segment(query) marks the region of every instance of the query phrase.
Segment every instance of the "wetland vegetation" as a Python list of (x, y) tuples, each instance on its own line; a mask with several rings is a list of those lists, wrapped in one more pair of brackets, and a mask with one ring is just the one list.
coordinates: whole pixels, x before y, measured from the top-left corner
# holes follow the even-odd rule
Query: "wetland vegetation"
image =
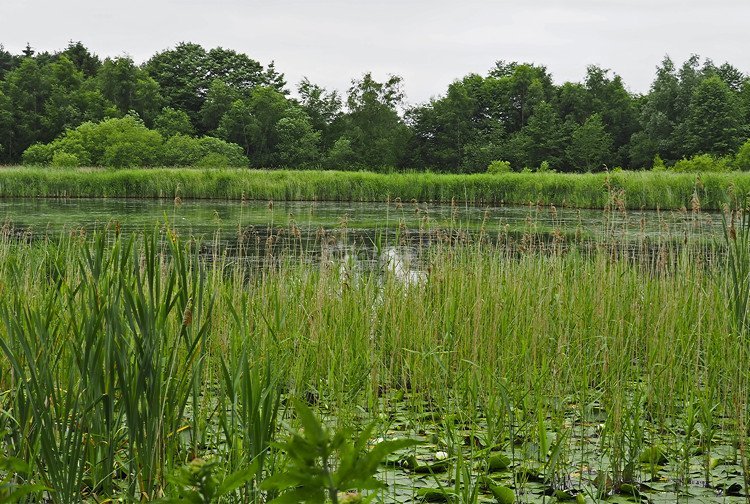
[(616, 204), (634, 210), (690, 210), (696, 205), (705, 210), (719, 210), (750, 193), (750, 175), (743, 172), (713, 173), (632, 172), (628, 171), (588, 174), (542, 173), (466, 174), (445, 174), (417, 172), (388, 174), (367, 172), (279, 170), (169, 168), (151, 169), (58, 169), (22, 167), (0, 168), (0, 198), (130, 198), (180, 200), (198, 199), (278, 201), (307, 201), (405, 203), (464, 203), (480, 207), (508, 205), (554, 205), (559, 208), (603, 209)]
[(168, 222), (141, 233), (111, 221), (109, 227), (18, 233), (7, 223), (0, 242), (0, 348), (0, 426), (3, 460), (1, 495), (56, 502), (163, 500), (242, 502), (322, 502), (356, 502), (358, 489), (377, 502), (595, 502), (711, 500), (736, 503), (746, 500), (749, 475), (747, 313), (750, 229), (746, 214), (726, 214), (726, 239), (714, 222), (705, 240), (706, 217), (695, 207), (673, 229), (678, 240), (654, 240), (641, 222), (661, 215), (629, 216), (623, 205), (602, 214), (602, 233), (564, 233), (538, 224), (557, 209), (535, 208), (516, 233), (488, 218), (477, 226), (463, 225), (455, 205), (445, 221), (429, 226), (429, 216), (410, 221), (394, 207), (392, 224), (370, 235), (367, 247), (352, 239), (346, 218), (307, 234), (297, 219), (280, 221), (265, 234), (244, 233), (240, 226), (230, 248), (224, 234), (197, 236)]

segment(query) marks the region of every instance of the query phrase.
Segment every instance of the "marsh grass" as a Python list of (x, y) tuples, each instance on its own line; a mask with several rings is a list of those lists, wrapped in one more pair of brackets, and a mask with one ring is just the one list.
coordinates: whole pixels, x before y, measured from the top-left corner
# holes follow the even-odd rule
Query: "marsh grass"
[[(211, 248), (170, 231), (123, 236), (114, 231), (26, 242), (7, 232), (0, 241), (0, 346), (5, 357), (0, 363), (2, 451), (29, 464), (29, 473), (14, 475), (14, 484), (40, 484), (52, 489), (45, 497), (57, 503), (108, 499), (147, 500), (175, 494), (168, 477), (196, 457), (212, 459), (229, 474), (252, 468), (253, 474), (226, 499), (239, 502), (263, 502), (274, 497), (260, 482), (290, 467), (275, 443), (281, 424), (298, 425), (287, 399), (305, 400), (330, 426), (359, 429), (376, 419), (379, 437), (421, 439), (424, 444), (390, 460), (379, 476), (391, 485), (379, 498), (400, 501), (415, 499), (420, 474), (432, 474), (435, 484), (461, 501), (477, 502), (496, 491), (523, 500), (603, 497), (647, 492), (729, 492), (735, 472), (747, 478), (747, 340), (737, 336), (741, 313), (726, 297), (737, 289), (731, 264), (744, 249), (735, 249), (727, 263), (720, 243), (713, 248), (618, 242), (613, 227), (599, 243), (557, 246), (530, 233), (513, 249), (503, 235), (487, 239), (455, 229), (443, 230), (447, 239), (413, 251), (409, 244), (381, 242), (375, 250), (411, 249), (418, 280), (406, 282), (395, 267), (324, 252), (348, 232), (344, 221), (338, 230), (320, 238), (321, 254), (305, 258), (293, 229), (282, 233), (291, 241), (284, 247), (260, 245), (262, 262), (224, 254), (218, 241)], [(503, 453), (509, 467), (490, 473), (490, 460)], [(615, 202), (609, 212), (626, 212), (624, 202)], [(649, 249), (648, 257), (640, 258), (633, 251)], [(711, 465), (721, 457), (721, 472)]]
[(168, 168), (156, 169), (80, 169), (17, 167), (0, 168), (0, 197), (98, 198), (162, 198), (170, 200), (205, 199), (280, 201), (346, 201), (459, 202), (477, 205), (525, 205), (530, 203), (563, 207), (604, 209), (610, 203), (612, 195), (621, 192), (623, 203), (628, 209), (693, 209), (697, 203), (705, 210), (718, 210), (750, 192), (750, 174), (738, 172), (723, 173), (617, 172), (589, 174), (540, 173), (476, 174), (441, 174), (425, 172), (390, 173), (330, 171)]

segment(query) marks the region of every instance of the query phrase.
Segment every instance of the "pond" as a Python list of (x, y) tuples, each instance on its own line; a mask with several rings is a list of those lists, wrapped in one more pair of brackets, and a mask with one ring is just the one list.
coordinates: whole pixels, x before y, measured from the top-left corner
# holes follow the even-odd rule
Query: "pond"
[(723, 237), (722, 216), (715, 213), (680, 211), (610, 211), (531, 206), (478, 207), (474, 206), (406, 203), (296, 202), (232, 202), (212, 200), (193, 200), (176, 203), (171, 200), (108, 199), (4, 199), (0, 201), (0, 219), (18, 233), (29, 233), (36, 236), (54, 234), (64, 230), (84, 229), (89, 231), (115, 224), (125, 231), (138, 231), (158, 225), (168, 225), (184, 235), (212, 238), (217, 234), (223, 240), (233, 240), (242, 232), (254, 231), (265, 236), (279, 230), (295, 229), (295, 235), (305, 243), (314, 243), (322, 231), (334, 232), (355, 244), (360, 239), (365, 245), (376, 236), (420, 235), (446, 231), (471, 237), (483, 233), (490, 237), (501, 235), (559, 236), (594, 241), (613, 237), (619, 241), (648, 240), (652, 242), (694, 240), (710, 243)]

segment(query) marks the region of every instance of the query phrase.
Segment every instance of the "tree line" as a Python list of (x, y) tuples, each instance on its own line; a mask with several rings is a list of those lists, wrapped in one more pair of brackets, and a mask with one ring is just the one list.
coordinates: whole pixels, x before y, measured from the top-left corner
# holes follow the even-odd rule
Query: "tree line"
[(470, 74), (451, 83), (443, 94), (417, 106), (407, 106), (400, 77), (394, 75), (380, 82), (369, 73), (353, 80), (346, 93), (326, 89), (305, 78), (296, 85), (294, 96), (273, 62), (265, 66), (245, 54), (219, 47), (210, 49), (186, 42), (155, 54), (140, 66), (127, 56), (100, 58), (80, 42), (71, 42), (62, 52), (36, 52), (29, 46), (20, 54), (12, 54), (0, 46), (0, 163), (127, 166), (138, 165), (217, 164), (262, 167), (406, 170), (410, 169), (449, 172), (483, 172), (496, 160), (513, 170), (594, 171), (617, 167), (636, 169), (695, 166), (750, 169), (750, 77), (735, 67), (694, 56), (678, 66), (667, 56), (658, 67), (648, 94), (631, 93), (616, 73), (591, 65), (582, 81), (556, 84), (544, 65), (500, 61), (484, 75)]

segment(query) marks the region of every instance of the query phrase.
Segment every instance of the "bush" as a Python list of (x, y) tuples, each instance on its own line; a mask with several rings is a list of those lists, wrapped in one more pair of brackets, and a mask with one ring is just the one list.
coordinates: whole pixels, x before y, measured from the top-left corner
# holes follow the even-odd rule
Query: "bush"
[(744, 171), (750, 171), (750, 139), (741, 146), (735, 158), (735, 165), (737, 169)]
[(199, 143), (203, 157), (201, 163), (205, 162), (205, 158), (213, 154), (219, 155), (226, 159), (226, 166), (233, 167), (248, 167), (249, 161), (245, 155), (242, 148), (237, 144), (228, 142), (214, 137), (207, 136), (197, 139)]
[(179, 166), (183, 167), (196, 165), (205, 155), (204, 150), (198, 140), (182, 134), (176, 134), (167, 140), (164, 144), (161, 150), (161, 164), (164, 166)]
[(210, 153), (199, 160), (195, 164), (195, 166), (206, 168), (225, 168), (233, 166), (231, 160), (227, 156), (217, 153)]
[(487, 168), (487, 174), (497, 174), (508, 173), (512, 171), (510, 162), (500, 160), (496, 160), (491, 162)]
[(83, 166), (102, 166), (122, 168), (155, 166), (160, 164), (167, 166), (205, 166), (209, 163), (217, 163), (221, 166), (241, 167), (250, 164), (240, 146), (213, 137), (193, 138), (181, 133), (176, 133), (165, 141), (159, 132), (147, 128), (139, 118), (129, 115), (122, 118), (108, 119), (99, 123), (87, 122), (72, 130), (68, 130), (60, 137), (49, 144), (38, 144), (28, 148), (23, 157), (24, 164), (30, 165)]
[(74, 154), (63, 151), (57, 151), (52, 157), (52, 166), (68, 168), (80, 166), (80, 161), (78, 157)]
[(23, 154), (22, 158), (23, 164), (31, 166), (46, 166), (50, 164), (53, 156), (53, 152), (49, 144), (38, 144), (40, 143), (29, 146)]
[(683, 159), (677, 162), (672, 169), (676, 172), (726, 172), (731, 171), (731, 166), (729, 158), (716, 158), (708, 154), (695, 155), (689, 159)]
[(658, 153), (654, 157), (652, 165), (652, 170), (655, 171), (665, 171), (666, 167), (664, 162)]

